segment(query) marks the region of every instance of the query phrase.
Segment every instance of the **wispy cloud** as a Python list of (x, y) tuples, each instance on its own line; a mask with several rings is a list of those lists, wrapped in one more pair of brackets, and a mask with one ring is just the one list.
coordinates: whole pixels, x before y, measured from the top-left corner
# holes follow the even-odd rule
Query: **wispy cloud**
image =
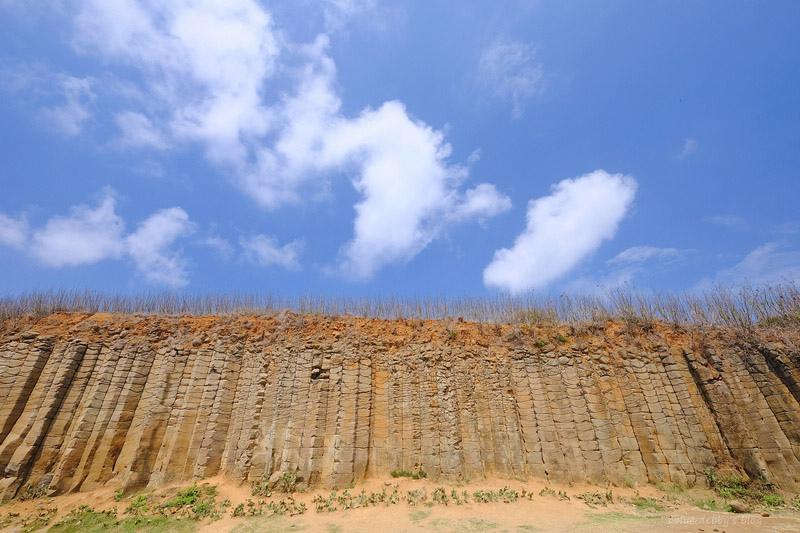
[(747, 226), (746, 222), (741, 217), (733, 215), (714, 215), (706, 218), (706, 220), (712, 224), (732, 229), (741, 229)]
[(230, 259), (234, 253), (234, 247), (229, 241), (217, 235), (211, 235), (201, 241), (202, 244), (216, 250), (219, 256), (226, 260)]
[(325, 20), (325, 24), (327, 31), (331, 32), (340, 30), (352, 19), (356, 17), (367, 17), (376, 20), (378, 10), (376, 0), (321, 0)]
[(719, 282), (729, 285), (738, 285), (746, 282), (757, 285), (761, 284), (795, 280), (800, 282), (800, 250), (791, 248), (788, 243), (778, 242), (770, 242), (760, 246), (749, 253), (738, 263), (732, 267), (718, 272), (714, 278), (701, 282), (700, 286), (707, 286), (715, 282)]
[(689, 250), (682, 250), (674, 248), (661, 248), (649, 246), (637, 246), (626, 249), (613, 258), (607, 261), (608, 264), (616, 265), (635, 264), (640, 264), (653, 259), (664, 260), (668, 261), (676, 259), (691, 251)]
[(288, 270), (300, 270), (299, 256), (304, 246), (303, 240), (296, 240), (281, 246), (275, 236), (257, 235), (248, 239), (242, 239), (240, 243), (245, 252), (246, 256), (258, 264), (265, 266), (280, 266)]
[(493, 261), (485, 268), (483, 275), (485, 285), (516, 293), (540, 288), (564, 275), (576, 266), (578, 262), (598, 248), (604, 240), (613, 238), (635, 195), (637, 184), (632, 177), (619, 174), (612, 175), (602, 170), (597, 171), (572, 179), (565, 180), (553, 186), (551, 195), (530, 201), (528, 205), (526, 229), (516, 238), (512, 248), (496, 250)]
[(188, 283), (187, 264), (179, 251), (173, 251), (169, 248), (177, 239), (192, 233), (195, 227), (184, 210), (178, 207), (161, 210), (146, 218), (134, 232), (126, 235), (124, 220), (115, 213), (116, 200), (114, 191), (107, 188), (103, 192), (96, 206), (81, 205), (72, 207), (68, 216), (53, 216), (28, 239), (27, 223), (16, 221), (0, 213), (0, 244), (27, 250), (34, 259), (46, 265), (57, 268), (97, 263), (106, 260), (132, 259), (138, 271), (150, 282), (172, 286), (180, 286)]
[(696, 140), (690, 137), (689, 137), (684, 140), (683, 148), (676, 158), (683, 160), (690, 155), (694, 154), (698, 150), (699, 146)]
[[(127, 88), (126, 94), (148, 94), (148, 99), (126, 98), (125, 107), (112, 113), (121, 134), (115, 143), (122, 148), (162, 150), (190, 143), (201, 145), (209, 162), (231, 177), (240, 189), (266, 210), (309, 200), (332, 179), (349, 177), (362, 198), (356, 203), (353, 238), (342, 246), (336, 270), (348, 278), (368, 279), (385, 264), (412, 259), (449, 226), (471, 220), (483, 220), (510, 208), (510, 200), (488, 183), (467, 187), (468, 168), (449, 161), (451, 149), (441, 132), (410, 116), (402, 102), (392, 101), (375, 108), (367, 108), (354, 117), (344, 116), (336, 89), (336, 67), (328, 53), (329, 39), (323, 35), (307, 45), (291, 44), (274, 24), (271, 16), (260, 3), (250, 0), (219, 2), (178, 1), (163, 3), (89, 0), (73, 6), (74, 48), (83, 55), (99, 57)], [(510, 48), (492, 52), (505, 62), (501, 94), (508, 94), (519, 108), (536, 73), (530, 60), (532, 50), (513, 42)], [(324, 9), (349, 17), (375, 8), (373, 1), (327, 0)], [(269, 85), (278, 75), (285, 90), (278, 92)]]
[(7, 216), (0, 213), (0, 245), (9, 246), (13, 248), (22, 248), (27, 240), (29, 228), (26, 220), (22, 218), (16, 219)]
[(529, 99), (544, 91), (544, 70), (541, 63), (535, 59), (536, 48), (531, 44), (518, 41), (494, 43), (483, 51), (478, 62), (477, 78), (479, 85), (488, 90), (493, 96), (512, 104), (514, 118), (518, 118), (524, 113), (525, 105)]
[(119, 113), (115, 115), (115, 120), (121, 132), (121, 136), (116, 142), (126, 148), (145, 148), (164, 149), (168, 147), (168, 143), (162, 132), (154, 125), (150, 119), (141, 113), (129, 111)]
[(71, 137), (79, 135), (82, 131), (85, 124), (91, 116), (90, 106), (96, 98), (91, 86), (91, 80), (87, 78), (78, 78), (71, 76), (62, 76), (60, 82), (64, 102), (51, 107), (46, 107), (40, 110), (40, 117), (53, 128), (67, 136)]
[(470, 165), (477, 163), (481, 159), (482, 153), (482, 149), (478, 148), (472, 151), (467, 160)]
[(54, 72), (39, 63), (3, 62), (0, 66), (0, 88), (30, 101), (36, 109), (35, 116), (45, 127), (68, 137), (73, 137), (80, 134), (93, 113), (93, 107), (96, 97), (94, 90), (95, 79), (88, 77), (77, 77), (61, 72)]

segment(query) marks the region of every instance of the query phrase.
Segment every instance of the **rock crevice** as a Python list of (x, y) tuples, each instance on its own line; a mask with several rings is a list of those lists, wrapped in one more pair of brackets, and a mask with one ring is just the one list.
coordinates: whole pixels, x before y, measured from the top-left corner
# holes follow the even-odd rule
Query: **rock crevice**
[(244, 482), (295, 469), (309, 486), (340, 487), (394, 470), (425, 471), (430, 478), (453, 482), (492, 476), (622, 484), (657, 482), (687, 487), (702, 482), (709, 471), (730, 467), (796, 491), (800, 486), (800, 356), (789, 342), (742, 343), (723, 331), (709, 332), (701, 347), (688, 335), (661, 327), (637, 337), (610, 322), (601, 333), (566, 336), (556, 329), (402, 320), (394, 321), (296, 316), (288, 312), (274, 318), (235, 317), (165, 317), (63, 314), (0, 324), (0, 499), (12, 498), (29, 483), (53, 494), (92, 489), (110, 484), (128, 491), (222, 474)]

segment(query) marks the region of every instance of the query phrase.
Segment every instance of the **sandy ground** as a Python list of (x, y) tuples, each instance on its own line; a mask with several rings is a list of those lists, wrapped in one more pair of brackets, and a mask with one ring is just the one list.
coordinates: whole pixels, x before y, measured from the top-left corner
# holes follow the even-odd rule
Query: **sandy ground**
[[(403, 500), (399, 504), (317, 513), (311, 500), (317, 494), (328, 495), (329, 491), (316, 490), (294, 495), (296, 500), (306, 503), (308, 512), (295, 516), (266, 516), (232, 518), (229, 509), (224, 518), (213, 522), (205, 521), (197, 524), (200, 532), (288, 532), (299, 531), (332, 533), (359, 532), (369, 533), (434, 531), (439, 532), (536, 532), (637, 532), (641, 531), (731, 533), (759, 531), (800, 531), (800, 513), (783, 510), (771, 511), (767, 518), (759, 513), (738, 514), (700, 510), (692, 501), (712, 497), (712, 493), (698, 489), (678, 494), (668, 494), (652, 486), (638, 487), (639, 496), (656, 498), (666, 509), (662, 511), (642, 510), (620, 500), (634, 498), (638, 491), (627, 488), (612, 488), (614, 502), (592, 508), (574, 496), (587, 492), (605, 494), (606, 488), (589, 485), (557, 486), (539, 482), (491, 479), (458, 486), (402, 478), (367, 481), (348, 490), (355, 495), (362, 490), (379, 492), (384, 488), (390, 493), (396, 486), (402, 493), (426, 487), (429, 500), (413, 507)], [(78, 505), (88, 505), (101, 511), (116, 506), (120, 517), (130, 501), (114, 502), (114, 487), (90, 492), (24, 502), (11, 502), (0, 506), (0, 520), (15, 512), (23, 516), (48, 508), (57, 508), (58, 512), (51, 525)], [(443, 486), (449, 495), (452, 488), (472, 494), (475, 490), (498, 490), (506, 485), (521, 493), (523, 488), (535, 496), (508, 503), (471, 503), (463, 505), (432, 503), (432, 493), (437, 486)], [(238, 485), (220, 476), (205, 481), (218, 487), (218, 502), (228, 498), (236, 505), (252, 497), (248, 485)], [(545, 487), (564, 492), (572, 498), (568, 501), (539, 492)], [(177, 487), (157, 490), (156, 496), (172, 496)], [(3, 531), (19, 531), (19, 527), (12, 524)], [(276, 494), (270, 499), (277, 500), (285, 495)]]

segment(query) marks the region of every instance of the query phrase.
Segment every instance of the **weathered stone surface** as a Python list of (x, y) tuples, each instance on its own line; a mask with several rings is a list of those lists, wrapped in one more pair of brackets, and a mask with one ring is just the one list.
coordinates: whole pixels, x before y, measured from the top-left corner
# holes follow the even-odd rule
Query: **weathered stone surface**
[(795, 343), (739, 341), (721, 331), (709, 332), (700, 344), (694, 336), (662, 328), (635, 338), (612, 323), (594, 333), (563, 338), (570, 332), (415, 320), (388, 321), (300, 316), (286, 312), (276, 317), (155, 317), (65, 314), (0, 323), (0, 499), (10, 499), (29, 483), (55, 494), (111, 485), (131, 490), (223, 474), (239, 480), (279, 479), (282, 473), (296, 470), (307, 486), (340, 487), (394, 470), (425, 471), (430, 478), (453, 481), (491, 476), (544, 478), (559, 482), (632, 483), (660, 482), (688, 486), (704, 481), (707, 469), (732, 468), (792, 490), (800, 489), (800, 357)]

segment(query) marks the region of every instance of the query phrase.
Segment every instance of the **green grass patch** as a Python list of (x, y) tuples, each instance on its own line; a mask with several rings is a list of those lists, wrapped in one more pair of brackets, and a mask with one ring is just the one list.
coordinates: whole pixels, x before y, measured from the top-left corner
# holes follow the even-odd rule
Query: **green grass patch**
[(417, 510), (413, 510), (408, 513), (409, 519), (413, 522), (418, 522), (423, 520), (429, 517), (432, 511)]
[(775, 486), (760, 479), (749, 480), (734, 473), (719, 473), (711, 471), (705, 473), (709, 486), (721, 497), (726, 500), (740, 500), (747, 503), (769, 507), (778, 507), (786, 504), (783, 496), (777, 492)]
[(656, 499), (647, 497), (635, 496), (637, 497), (631, 498), (630, 503), (636, 507), (639, 511), (651, 510), (660, 512), (666, 510), (666, 507), (660, 504)]
[(196, 530), (196, 525), (190, 521), (168, 516), (136, 516), (120, 519), (114, 510), (106, 511), (97, 511), (86, 505), (73, 510), (51, 527), (48, 531), (59, 533), (124, 533), (145, 532), (150, 533), (189, 532)]

